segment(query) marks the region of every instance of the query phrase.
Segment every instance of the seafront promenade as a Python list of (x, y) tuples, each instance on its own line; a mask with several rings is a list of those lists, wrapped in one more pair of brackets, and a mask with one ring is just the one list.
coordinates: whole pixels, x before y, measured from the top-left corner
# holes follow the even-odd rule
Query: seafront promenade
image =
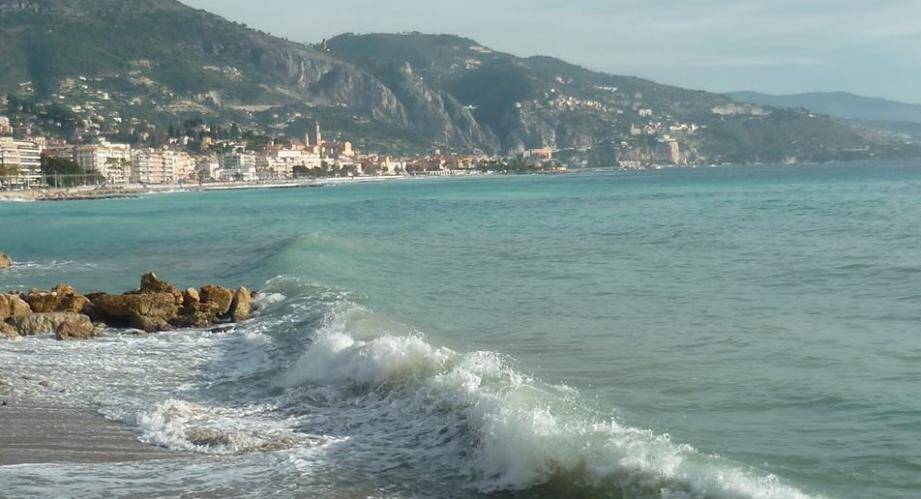
[(201, 183), (189, 182), (173, 184), (133, 184), (63, 188), (46, 188), (11, 191), (0, 191), (0, 202), (66, 201), (71, 200), (113, 199), (136, 197), (146, 195), (179, 192), (192, 192), (230, 190), (286, 188), (315, 187), (363, 182), (376, 182), (390, 180), (402, 180), (414, 178), (428, 178), (423, 176), (366, 176), (357, 177), (281, 180), (249, 182), (217, 182)]

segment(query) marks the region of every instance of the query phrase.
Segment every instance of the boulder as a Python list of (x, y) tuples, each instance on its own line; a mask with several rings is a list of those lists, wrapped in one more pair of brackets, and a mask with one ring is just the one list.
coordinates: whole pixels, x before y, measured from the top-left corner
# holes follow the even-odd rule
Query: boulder
[(179, 316), (173, 323), (176, 327), (194, 327), (201, 328), (209, 326), (221, 321), (224, 318), (219, 309), (220, 307), (212, 303), (191, 303), (181, 309)]
[(171, 330), (170, 322), (176, 319), (180, 310), (174, 295), (168, 292), (118, 295), (98, 294), (90, 295), (89, 298), (92, 302), (96, 319), (112, 326), (128, 326), (150, 332)]
[(90, 317), (80, 314), (64, 312), (55, 312), (51, 313), (38, 313), (13, 319), (10, 319), (10, 323), (15, 327), (20, 335), (27, 336), (55, 333), (62, 324), (71, 324), (72, 327), (84, 330), (93, 330), (94, 327)]
[(253, 307), (253, 293), (245, 287), (241, 287), (235, 292), (229, 312), (231, 320), (234, 322), (240, 322), (251, 318)]
[(61, 323), (56, 329), (55, 332), (57, 340), (62, 341), (87, 340), (97, 335), (97, 329), (92, 322), (78, 321), (70, 321)]
[(4, 253), (0, 252), (0, 269), (6, 269), (12, 267), (13, 261), (12, 263), (12, 259), (9, 256)]
[(206, 285), (200, 289), (200, 295), (201, 303), (206, 304), (214, 308), (217, 312), (217, 316), (227, 316), (233, 301), (234, 292), (229, 289), (213, 285)]
[(183, 294), (181, 290), (167, 282), (160, 279), (152, 272), (148, 272), (141, 276), (140, 287), (135, 294), (169, 293), (173, 296), (177, 305), (182, 305), (184, 300)]
[(7, 339), (15, 341), (21, 339), (21, 337), (17, 329), (13, 326), (5, 322), (0, 321), (0, 339)]
[(68, 296), (77, 294), (77, 291), (71, 286), (65, 283), (60, 283), (52, 288), (50, 292), (55, 293), (62, 295)]
[(209, 447), (214, 448), (219, 447), (230, 446), (232, 443), (230, 436), (218, 430), (209, 428), (191, 428), (185, 431), (185, 438), (193, 445), (203, 447)]
[(194, 288), (189, 288), (183, 292), (183, 306), (187, 307), (201, 302), (201, 298), (198, 290)]
[(17, 295), (13, 294), (0, 294), (0, 322), (4, 321), (10, 318), (16, 318), (28, 315), (32, 313), (30, 306)]
[(77, 313), (85, 313), (90, 301), (82, 295), (78, 294), (74, 288), (66, 284), (59, 284), (49, 292), (38, 291), (34, 290), (21, 297), (29, 306), (33, 312), (38, 313), (64, 312)]

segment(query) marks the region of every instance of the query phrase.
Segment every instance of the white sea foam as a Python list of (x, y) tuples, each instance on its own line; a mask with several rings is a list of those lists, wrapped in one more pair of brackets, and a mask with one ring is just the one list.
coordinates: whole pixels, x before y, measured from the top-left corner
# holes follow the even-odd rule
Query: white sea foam
[(63, 270), (73, 271), (78, 270), (91, 270), (96, 269), (98, 265), (88, 262), (81, 262), (69, 260), (51, 260), (49, 261), (14, 261), (10, 271), (40, 271)]
[(141, 441), (177, 450), (222, 454), (255, 451), (269, 451), (292, 447), (302, 440), (281, 422), (266, 417), (274, 408), (263, 406), (253, 406), (246, 409), (211, 407), (169, 398), (150, 412), (139, 415), (137, 422), (142, 431)]
[[(356, 386), (385, 387), (391, 403), (378, 405), (384, 409), (367, 408), (369, 424), (382, 424), (394, 403), (421, 419), (449, 414), (468, 431), (469, 452), (456, 465), (476, 489), (486, 493), (507, 490), (522, 490), (551, 483), (569, 489), (589, 488), (598, 491), (616, 491), (627, 497), (807, 498), (806, 494), (782, 483), (777, 477), (699, 453), (690, 446), (673, 443), (668, 436), (591, 417), (590, 412), (579, 408), (577, 391), (545, 385), (512, 368), (501, 355), (491, 352), (459, 353), (427, 343), (420, 335), (401, 336), (384, 333), (374, 337), (355, 338), (350, 334), (356, 317), (367, 312), (354, 309), (333, 317), (298, 361), (278, 379), (283, 387), (303, 385), (321, 387), (327, 394), (328, 384), (354, 388), (341, 390), (340, 397), (354, 396)], [(444, 459), (456, 459), (458, 455), (445, 452)], [(417, 421), (420, 430), (427, 422)]]
[[(348, 467), (381, 472), (406, 463), (430, 476), (456, 481), (480, 492), (522, 491), (544, 486), (558, 494), (637, 497), (798, 498), (807, 496), (772, 475), (702, 453), (659, 434), (599, 417), (583, 406), (577, 389), (545, 384), (515, 368), (509, 358), (494, 352), (461, 353), (431, 344), (421, 334), (353, 304), (332, 290), (319, 294), (329, 307), (319, 330), (303, 331), (305, 314), (322, 310), (292, 283), (283, 283), (291, 300), (268, 292), (260, 298), (261, 316), (228, 332), (211, 334), (193, 331), (144, 336), (113, 334), (91, 342), (64, 345), (46, 338), (29, 338), (21, 343), (0, 345), (0, 357), (13, 371), (31, 376), (30, 387), (53, 400), (92, 402), (111, 418), (136, 424), (141, 440), (166, 448), (205, 454), (239, 455), (280, 450), (295, 469)], [(68, 377), (55, 376), (55, 367), (67, 363), (75, 367)], [(292, 348), (303, 349), (292, 363)], [(48, 381), (47, 389), (33, 381)]]

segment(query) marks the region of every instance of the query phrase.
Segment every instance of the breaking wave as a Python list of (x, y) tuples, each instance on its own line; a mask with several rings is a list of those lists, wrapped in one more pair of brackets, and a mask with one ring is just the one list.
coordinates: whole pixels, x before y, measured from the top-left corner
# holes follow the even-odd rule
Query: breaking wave
[(578, 391), (570, 387), (549, 385), (515, 369), (512, 360), (496, 352), (463, 353), (431, 345), (420, 332), (391, 332), (388, 321), (356, 304), (345, 303), (329, 314), (304, 353), (275, 379), (276, 386), (333, 410), (345, 408), (342, 427), (370, 427), (385, 447), (402, 446), (416, 456), (415, 464), (441, 471), (455, 469), (469, 487), (483, 493), (522, 492), (579, 497), (630, 497), (797, 498), (809, 496), (772, 475), (699, 452), (689, 446), (672, 442), (670, 437), (597, 417), (580, 402)]
[[(401, 493), (444, 497), (497, 496), (501, 497), (700, 498), (803, 498), (809, 496), (774, 475), (673, 442), (669, 436), (623, 424), (592, 409), (576, 388), (546, 383), (516, 367), (514, 359), (496, 351), (460, 352), (431, 343), (423, 333), (367, 309), (354, 294), (294, 279), (277, 277), (267, 284), (254, 319), (219, 332), (185, 331), (140, 337), (115, 330), (95, 341), (64, 345), (34, 337), (0, 348), (0, 360), (34, 380), (36, 396), (55, 397), (55, 403), (93, 403), (106, 417), (134, 425), (143, 442), (205, 458), (240, 459), (240, 473), (266, 477), (267, 483), (299, 476), (334, 477), (344, 473), (373, 490)], [(75, 370), (66, 379), (55, 375), (54, 367), (66, 363)], [(318, 484), (320, 491), (334, 482)]]

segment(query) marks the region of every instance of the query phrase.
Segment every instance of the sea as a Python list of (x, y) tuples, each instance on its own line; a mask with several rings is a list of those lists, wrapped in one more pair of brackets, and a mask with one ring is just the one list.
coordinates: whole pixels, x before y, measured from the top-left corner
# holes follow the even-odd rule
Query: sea
[(67, 407), (82, 407), (129, 428), (138, 441), (170, 451), (164, 459), (130, 463), (0, 466), (1, 497), (656, 498), (921, 498), (921, 163), (853, 163), (816, 165), (731, 167), (625, 172), (598, 170), (559, 175), (408, 179), (313, 188), (174, 193), (132, 199), (0, 204), (0, 248), (19, 262), (0, 274), (0, 289), (47, 288), (64, 281), (84, 291), (122, 292), (137, 287), (140, 274), (149, 270), (182, 288), (210, 283), (259, 289), (257, 317), (228, 329), (149, 334), (113, 329), (94, 341), (59, 343), (47, 335), (0, 343), (0, 375), (26, 396)]

